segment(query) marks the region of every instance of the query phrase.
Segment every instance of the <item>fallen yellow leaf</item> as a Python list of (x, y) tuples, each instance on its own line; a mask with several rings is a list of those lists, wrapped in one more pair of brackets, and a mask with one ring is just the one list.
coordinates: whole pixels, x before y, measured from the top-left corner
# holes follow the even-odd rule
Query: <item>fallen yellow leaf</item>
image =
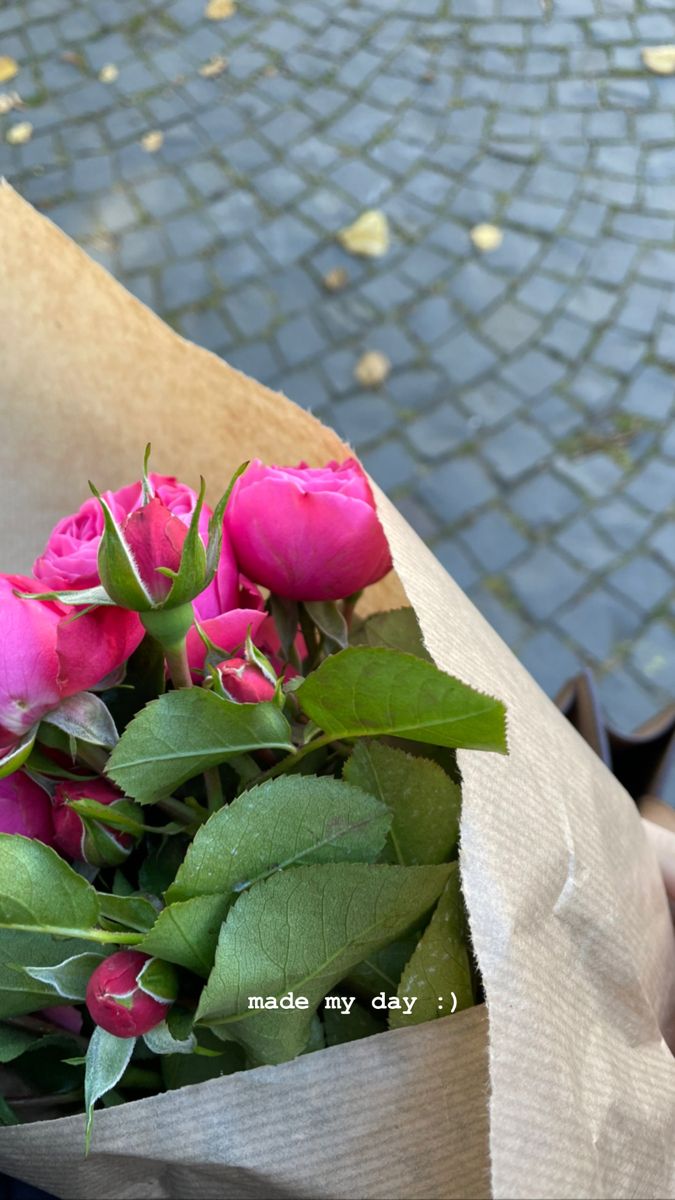
[(0, 56), (0, 84), (6, 83), (12, 79), (18, 74), (19, 68), (17, 61), (8, 56)]
[(229, 19), (235, 15), (236, 11), (236, 5), (233, 0), (209, 0), (204, 13), (205, 17), (210, 20), (217, 21)]
[(482, 223), (475, 226), (470, 232), (471, 239), (475, 247), (482, 252), (488, 252), (496, 249), (502, 244), (503, 238), (503, 232), (496, 226), (489, 223)]
[(146, 133), (141, 139), (141, 145), (146, 152), (153, 153), (159, 150), (163, 144), (164, 136), (161, 131), (156, 130)]
[(218, 76), (226, 70), (228, 65), (228, 60), (221, 56), (214, 56), (199, 68), (199, 73), (202, 77), (209, 78), (213, 78)]
[(13, 145), (19, 145), (24, 144), (30, 140), (33, 132), (33, 127), (30, 122), (26, 121), (12, 126), (7, 130), (6, 137), (6, 141)]
[(384, 255), (389, 247), (389, 225), (385, 214), (379, 210), (367, 210), (353, 224), (339, 232), (337, 238), (345, 249), (354, 254), (367, 257), (379, 257)]
[(119, 71), (117, 66), (113, 64), (106, 64), (101, 69), (98, 76), (99, 80), (103, 83), (112, 83), (119, 77)]
[(379, 351), (370, 351), (363, 354), (357, 363), (354, 372), (355, 377), (364, 387), (375, 388), (381, 385), (387, 378), (391, 369), (391, 364), (387, 357)]
[(648, 69), (654, 73), (661, 75), (670, 75), (675, 74), (675, 45), (671, 44), (643, 48), (641, 53), (643, 62)]
[(336, 292), (342, 290), (346, 285), (348, 281), (348, 273), (344, 267), (338, 267), (329, 271), (323, 278), (323, 285), (329, 291)]
[(61, 60), (80, 69), (84, 69), (85, 65), (85, 61), (82, 55), (76, 51), (66, 50), (61, 55)]

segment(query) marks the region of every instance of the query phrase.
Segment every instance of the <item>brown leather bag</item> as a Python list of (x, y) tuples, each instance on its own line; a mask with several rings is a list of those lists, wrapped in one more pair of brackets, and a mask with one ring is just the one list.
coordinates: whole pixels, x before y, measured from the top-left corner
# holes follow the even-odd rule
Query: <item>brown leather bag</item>
[(629, 734), (620, 733), (606, 722), (593, 676), (585, 669), (562, 686), (555, 698), (555, 703), (636, 801), (642, 815), (675, 831), (675, 810), (665, 803), (666, 796), (675, 790), (675, 704), (670, 705)]

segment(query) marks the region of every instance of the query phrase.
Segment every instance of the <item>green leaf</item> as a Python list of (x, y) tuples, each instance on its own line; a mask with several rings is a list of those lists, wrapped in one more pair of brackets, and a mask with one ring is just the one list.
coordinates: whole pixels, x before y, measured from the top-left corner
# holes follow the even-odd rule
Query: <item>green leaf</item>
[(152, 447), (149, 441), (146, 445), (144, 453), (142, 477), (142, 497), (144, 506), (148, 504), (154, 497), (154, 491), (153, 486), (149, 478), (149, 463)]
[(172, 691), (147, 705), (130, 723), (109, 759), (107, 773), (125, 793), (143, 804), (154, 802), (166, 796), (195, 775), (236, 755), (264, 747), (292, 750), (290, 727), (277, 706), (271, 703), (240, 704), (224, 700), (200, 687)]
[(355, 629), (351, 637), (351, 645), (358, 646), (383, 647), (401, 651), (432, 662), (431, 658), (424, 644), (420, 626), (413, 608), (404, 608), (376, 613), (370, 616)]
[(33, 749), (39, 725), (35, 725), (32, 729), (28, 731), (20, 741), (14, 745), (10, 751), (0, 758), (0, 779), (4, 778), (20, 769), (29, 757)]
[(390, 1027), (395, 1028), (422, 1023), (474, 1005), (474, 1001), (466, 927), (458, 867), (455, 862), (445, 889), (428, 926), (402, 975), (397, 993), (400, 998), (404, 996), (417, 998), (410, 1016), (403, 1010), (390, 1010), (389, 1019)]
[(9, 1126), (21, 1124), (19, 1119), (4, 1097), (0, 1096), (0, 1126)]
[(311, 620), (330, 643), (339, 648), (345, 648), (348, 643), (348, 630), (346, 620), (335, 602), (305, 602), (304, 607)]
[(367, 998), (371, 998), (384, 989), (390, 997), (396, 994), (401, 976), (405, 966), (417, 946), (421, 933), (420, 928), (406, 933), (403, 937), (392, 942), (380, 950), (371, 954), (351, 970), (345, 981), (345, 986), (353, 987), (356, 992)]
[(195, 895), (236, 893), (272, 873), (296, 864), (344, 861), (368, 862), (376, 859), (382, 848), (391, 821), (386, 807), (358, 787), (327, 777), (291, 775), (264, 782), (243, 793), (228, 806), (218, 811), (199, 829), (167, 894), (168, 901), (185, 899)]
[(150, 1031), (144, 1035), (144, 1041), (148, 1049), (157, 1055), (180, 1054), (192, 1054), (197, 1044), (196, 1036), (191, 1032), (185, 1039), (178, 1040), (172, 1036), (166, 1021), (162, 1021)]
[(352, 647), (329, 657), (305, 680), (295, 693), (305, 713), (331, 738), (353, 738), (369, 735), (395, 735), (430, 744), (506, 752), (505, 713), (503, 704), (442, 672), (432, 664), (411, 655), (388, 649)]
[(85, 879), (64, 862), (54, 850), (38, 841), (17, 835), (0, 834), (0, 928), (51, 933), (68, 937), (83, 937), (95, 926), (99, 916), (99, 902), (95, 890)]
[(89, 744), (101, 746), (110, 750), (117, 744), (119, 737), (112, 717), (107, 707), (97, 694), (90, 692), (82, 692), (64, 699), (59, 706), (45, 715), (43, 721), (60, 729), (69, 735)]
[(157, 910), (147, 897), (137, 893), (125, 896), (106, 893), (98, 893), (101, 916), (126, 928), (144, 933), (151, 929), (157, 917)]
[[(26, 770), (30, 773), (80, 782), (85, 782), (87, 777), (81, 774), (69, 771), (52, 759), (37, 746), (33, 746), (30, 755), (25, 764)], [(41, 742), (45, 726), (40, 726)]]
[(205, 482), (203, 477), (200, 482), (200, 491), (191, 518), (187, 536), (183, 544), (178, 571), (170, 573), (174, 581), (164, 603), (163, 607), (170, 609), (189, 602), (203, 590), (208, 582), (206, 574), (207, 562), (206, 551), (199, 532), (199, 519), (203, 507), (205, 494)]
[(135, 1038), (118, 1038), (97, 1026), (90, 1040), (86, 1058), (85, 1081), (86, 1134), (85, 1141), (85, 1154), (88, 1153), (93, 1129), (94, 1105), (103, 1096), (115, 1087), (126, 1070), (135, 1045)]
[[(348, 1013), (336, 1008), (325, 1007), (323, 1013), (323, 1020), (327, 1046), (337, 1045), (370, 1036), (384, 1031), (385, 1026), (372, 1010), (361, 1005), (357, 1002), (353, 1002)], [(336, 998), (328, 996), (326, 1002)]]
[[(242, 1043), (258, 1062), (279, 1063), (300, 1054), (309, 1037), (312, 1018), (323, 996), (364, 957), (398, 937), (431, 907), (447, 880), (450, 866), (403, 867), (343, 863), (300, 867), (272, 876), (238, 899), (221, 929), (214, 968), (201, 997), (197, 1019), (226, 1030), (228, 1036)], [(264, 1010), (249, 1007), (249, 997), (281, 998), (290, 992), (309, 1001), (307, 1009)]]
[(461, 790), (437, 764), (427, 759), (414, 757), (400, 750), (369, 740), (358, 743), (344, 767), (344, 778), (380, 799), (394, 814), (383, 861), (397, 862), (403, 865), (416, 865), (443, 862), (449, 859), (458, 841), (461, 800)]
[(58, 964), (68, 955), (72, 956), (90, 949), (86, 942), (72, 939), (64, 940), (43, 934), (18, 932), (5, 930), (0, 937), (0, 1019), (17, 1016), (32, 1012), (53, 1003), (53, 988), (28, 977), (22, 969), (26, 965), (37, 965), (52, 966)]
[(50, 987), (53, 995), (68, 1000), (82, 1002), (85, 998), (86, 988), (92, 973), (104, 957), (104, 953), (87, 952), (68, 958), (53, 966), (27, 966), (23, 969), (29, 977)]
[(227, 488), (214, 510), (209, 522), (207, 549), (207, 580), (212, 579), (217, 569), (221, 554), (223, 531), (223, 525), (225, 510), (234, 486), (238, 478), (242, 475), (249, 465), (249, 461), (245, 461), (236, 469), (231, 478)]
[(269, 609), (274, 620), (281, 645), (284, 661), (291, 661), (294, 651), (294, 644), (298, 633), (299, 611), (297, 602), (276, 595), (272, 593), (269, 598)]
[(230, 897), (221, 895), (203, 895), (170, 904), (159, 914), (154, 925), (138, 948), (143, 951), (181, 966), (206, 979), (212, 967), (220, 929), (230, 902)]
[(67, 605), (76, 606), (114, 606), (114, 602), (103, 587), (99, 585), (90, 588), (69, 590), (56, 590), (39, 593), (31, 592), (17, 592), (20, 597), (36, 601), (55, 600)]
[(30, 1047), (39, 1035), (5, 1024), (0, 1024), (0, 1064), (6, 1064), (17, 1058)]
[(160, 1002), (173, 1002), (177, 994), (177, 977), (174, 967), (169, 963), (156, 958), (151, 958), (143, 967), (137, 977), (137, 983), (139, 988), (154, 999)]
[(90, 483), (93, 493), (101, 505), (104, 519), (104, 532), (98, 549), (98, 567), (100, 579), (106, 592), (116, 604), (134, 611), (145, 611), (153, 608), (153, 601), (142, 580), (133, 557), (106, 501)]
[(163, 837), (159, 839), (147, 837), (144, 842), (145, 858), (139, 868), (138, 880), (139, 886), (144, 892), (158, 896), (165, 892), (173, 880), (185, 854), (188, 839), (181, 837)]
[(67, 801), (68, 806), (82, 818), (101, 823), (107, 827), (116, 829), (136, 835), (140, 834), (147, 828), (140, 818), (141, 814), (134, 802), (125, 800), (115, 801), (111, 804), (105, 805), (91, 798), (82, 797)]
[[(232, 1041), (224, 1045), (210, 1030), (198, 1030), (198, 1052), (191, 1055), (164, 1055), (161, 1060), (161, 1070), (165, 1087), (170, 1090), (231, 1074), (244, 1069), (246, 1064), (243, 1048)], [(208, 1054), (199, 1053), (200, 1050), (210, 1050)]]
[(63, 1031), (58, 1033), (53, 1033), (35, 1040), (22, 1056), (15, 1061), (12, 1068), (29, 1087), (31, 1091), (45, 1097), (55, 1093), (71, 1092), (81, 1088), (83, 1077), (82, 1069), (71, 1066), (68, 1060), (76, 1056), (80, 1047), (76, 1038)]

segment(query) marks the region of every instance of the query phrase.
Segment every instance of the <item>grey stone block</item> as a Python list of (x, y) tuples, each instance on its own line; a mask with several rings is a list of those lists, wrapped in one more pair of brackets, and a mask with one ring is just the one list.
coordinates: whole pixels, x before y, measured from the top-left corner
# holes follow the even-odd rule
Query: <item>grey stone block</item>
[(641, 616), (638, 610), (601, 586), (568, 608), (556, 618), (558, 626), (581, 647), (596, 664), (608, 661), (619, 645), (633, 638), (641, 623)]
[(418, 491), (421, 498), (441, 522), (450, 525), (495, 497), (496, 493), (495, 485), (485, 471), (472, 457), (463, 456), (452, 459), (430, 472), (420, 485)]
[(517, 487), (511, 497), (511, 506), (514, 512), (534, 530), (539, 530), (552, 526), (558, 526), (579, 509), (582, 503), (581, 495), (561, 481), (548, 469), (544, 468), (538, 475)]
[(481, 442), (481, 453), (488, 461), (497, 475), (504, 481), (510, 483), (519, 478), (538, 463), (544, 461), (550, 452), (550, 445), (537, 428), (523, 421), (518, 420), (511, 423), (497, 434)]
[(462, 540), (487, 573), (501, 572), (513, 563), (528, 547), (528, 543), (503, 512), (496, 509), (491, 509), (481, 515), (470, 525), (465, 528), (461, 535)]
[(511, 585), (525, 610), (537, 621), (546, 621), (581, 589), (585, 581), (585, 573), (577, 569), (562, 556), (549, 547), (541, 546), (522, 562), (511, 569), (509, 577)]
[(206, 264), (198, 260), (175, 262), (164, 268), (161, 277), (161, 285), (163, 301), (168, 311), (196, 303), (205, 299), (214, 288), (209, 276)]

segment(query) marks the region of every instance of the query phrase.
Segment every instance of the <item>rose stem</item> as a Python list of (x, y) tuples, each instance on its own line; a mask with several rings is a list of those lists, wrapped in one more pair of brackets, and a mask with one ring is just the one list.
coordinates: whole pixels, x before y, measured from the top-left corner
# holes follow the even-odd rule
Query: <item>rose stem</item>
[[(164, 651), (167, 664), (173, 684), (176, 689), (193, 687), (193, 683), (187, 655), (186, 640), (171, 647), (165, 647)], [(213, 813), (223, 806), (223, 795), (219, 771), (216, 766), (203, 771), (209, 813)]]

